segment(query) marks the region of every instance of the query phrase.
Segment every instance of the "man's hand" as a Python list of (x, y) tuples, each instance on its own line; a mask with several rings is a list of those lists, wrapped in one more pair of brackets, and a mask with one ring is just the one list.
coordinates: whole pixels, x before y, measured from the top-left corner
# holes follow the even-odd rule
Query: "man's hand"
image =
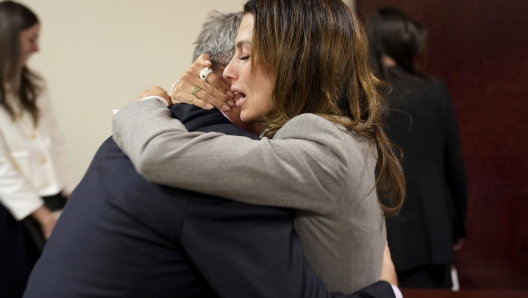
[(391, 254), (387, 243), (385, 247), (384, 255), (383, 260), (383, 264), (382, 273), (380, 279), (381, 280), (389, 282), (389, 283), (397, 286), (398, 284), (397, 279), (397, 275), (396, 273), (394, 264), (391, 258)]

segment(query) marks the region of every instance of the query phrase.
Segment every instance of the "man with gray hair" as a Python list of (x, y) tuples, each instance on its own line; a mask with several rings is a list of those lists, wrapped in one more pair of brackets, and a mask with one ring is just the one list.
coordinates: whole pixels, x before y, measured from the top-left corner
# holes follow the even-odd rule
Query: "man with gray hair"
[(206, 53), (211, 57), (213, 65), (220, 65), (225, 67), (228, 64), (232, 57), (234, 52), (234, 43), (241, 20), (243, 16), (243, 12), (225, 13), (218, 11), (212, 11), (209, 15), (207, 20), (202, 27), (202, 29), (195, 42), (196, 46), (193, 52), (193, 56), (192, 61), (196, 61), (202, 53)]
[[(24, 297), (249, 297), (394, 297), (391, 287), (386, 281), (375, 284), (359, 293), (349, 296), (329, 293), (303, 256), (300, 241), (293, 227), (292, 213), (288, 210), (243, 204), (192, 192), (151, 184), (139, 175), (128, 158), (110, 138), (102, 144), (83, 179), (71, 196), (40, 259), (32, 272)], [(233, 42), (242, 14), (224, 14), (216, 12), (207, 21), (197, 43), (197, 51), (210, 53), (217, 76), (232, 54)], [(255, 136), (235, 126), (217, 110), (205, 110), (189, 105), (171, 106), (172, 115), (184, 123), (189, 131), (213, 131), (254, 138)]]

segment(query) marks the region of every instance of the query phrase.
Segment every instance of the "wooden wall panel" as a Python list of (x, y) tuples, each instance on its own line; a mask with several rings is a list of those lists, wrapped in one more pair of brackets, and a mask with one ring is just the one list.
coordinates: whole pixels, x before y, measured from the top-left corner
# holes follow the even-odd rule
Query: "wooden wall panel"
[(413, 0), (357, 0), (357, 11), (363, 19), (376, 8), (390, 6), (400, 9), (426, 26), (429, 33), (427, 61), (425, 72), (446, 82), (452, 96), (459, 123), (463, 149), (469, 180), (469, 197), (467, 227), (468, 235), (466, 246), (458, 255), (457, 265), (462, 288), (509, 288), (528, 289), (528, 80), (528, 1), (516, 0), (487, 1), (477, 0), (437, 0), (433, 1)]

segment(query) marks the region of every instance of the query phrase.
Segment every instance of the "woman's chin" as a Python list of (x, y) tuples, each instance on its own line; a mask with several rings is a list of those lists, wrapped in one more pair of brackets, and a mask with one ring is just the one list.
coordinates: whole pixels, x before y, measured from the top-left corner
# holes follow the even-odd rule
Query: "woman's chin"
[(248, 123), (252, 122), (252, 120), (248, 112), (246, 110), (246, 112), (242, 110), (240, 113), (240, 120), (243, 122)]
[(259, 122), (259, 117), (255, 116), (257, 115), (252, 115), (249, 113), (247, 113), (241, 112), (240, 117), (241, 121), (242, 121), (246, 123), (250, 123)]

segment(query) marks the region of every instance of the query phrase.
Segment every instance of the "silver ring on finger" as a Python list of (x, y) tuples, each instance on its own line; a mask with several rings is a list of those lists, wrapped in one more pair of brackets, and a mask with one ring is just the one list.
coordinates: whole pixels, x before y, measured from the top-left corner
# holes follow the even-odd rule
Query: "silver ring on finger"
[(213, 72), (211, 68), (207, 67), (205, 67), (201, 70), (200, 74), (200, 78), (202, 81), (206, 81), (209, 74)]

